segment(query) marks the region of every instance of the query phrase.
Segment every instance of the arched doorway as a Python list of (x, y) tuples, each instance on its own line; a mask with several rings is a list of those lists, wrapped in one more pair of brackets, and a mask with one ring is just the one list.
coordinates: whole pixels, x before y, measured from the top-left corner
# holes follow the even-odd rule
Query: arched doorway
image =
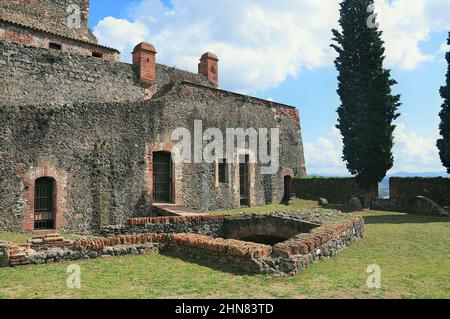
[(43, 177), (35, 180), (34, 207), (34, 230), (50, 230), (55, 228), (55, 183), (54, 179), (47, 177)]
[(171, 153), (167, 152), (153, 152), (153, 203), (173, 203), (173, 168), (172, 162)]
[(292, 180), (291, 176), (287, 175), (285, 176), (284, 177), (284, 192), (283, 201), (287, 202), (288, 201), (290, 200), (291, 196), (291, 180)]

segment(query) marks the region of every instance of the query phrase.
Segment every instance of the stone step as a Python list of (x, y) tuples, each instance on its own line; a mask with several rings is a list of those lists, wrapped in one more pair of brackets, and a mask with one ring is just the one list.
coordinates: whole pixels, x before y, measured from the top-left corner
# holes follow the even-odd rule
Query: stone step
[(208, 215), (208, 213), (203, 212), (196, 209), (189, 208), (177, 205), (171, 204), (154, 204), (152, 208), (155, 211), (163, 216), (199, 216)]

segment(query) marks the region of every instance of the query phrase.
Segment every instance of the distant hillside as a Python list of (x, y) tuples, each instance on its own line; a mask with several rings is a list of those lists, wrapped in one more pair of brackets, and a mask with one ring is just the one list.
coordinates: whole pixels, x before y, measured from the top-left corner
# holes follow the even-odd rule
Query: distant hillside
[(388, 173), (387, 178), (392, 177), (449, 177), (449, 173), (448, 175), (445, 171), (441, 172), (432, 172), (414, 173), (404, 172), (400, 172), (389, 174)]

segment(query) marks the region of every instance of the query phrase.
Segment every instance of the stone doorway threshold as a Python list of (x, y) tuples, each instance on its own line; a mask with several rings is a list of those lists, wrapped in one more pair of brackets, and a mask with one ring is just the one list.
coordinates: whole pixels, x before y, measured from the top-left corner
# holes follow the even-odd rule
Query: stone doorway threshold
[(200, 216), (209, 215), (209, 214), (198, 210), (181, 206), (174, 204), (160, 203), (156, 203), (154, 204), (153, 205), (152, 210), (157, 212), (159, 215), (164, 216)]

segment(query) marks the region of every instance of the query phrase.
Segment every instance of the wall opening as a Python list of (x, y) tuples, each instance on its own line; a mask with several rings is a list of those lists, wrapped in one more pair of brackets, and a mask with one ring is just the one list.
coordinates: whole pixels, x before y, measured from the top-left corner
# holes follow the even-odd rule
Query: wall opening
[(101, 58), (103, 58), (103, 54), (99, 52), (93, 51), (92, 53), (92, 57)]
[(218, 177), (219, 183), (224, 184), (228, 183), (228, 165), (226, 159), (219, 159), (218, 162)]
[(238, 240), (249, 242), (256, 243), (273, 246), (274, 245), (287, 240), (288, 238), (283, 237), (279, 236), (267, 235), (254, 235), (256, 236), (243, 237)]
[(54, 179), (47, 177), (43, 177), (35, 180), (34, 207), (34, 230), (50, 230), (55, 228), (55, 183)]
[(284, 176), (284, 192), (283, 201), (289, 201), (291, 197), (292, 192), (291, 191), (291, 184), (292, 180), (291, 176), (287, 175), (288, 176)]
[(239, 171), (240, 191), (240, 205), (243, 206), (249, 206), (250, 204), (249, 191), (249, 155), (240, 155)]
[(153, 155), (153, 203), (173, 203), (173, 164), (170, 152), (154, 152)]
[(62, 49), (62, 45), (58, 43), (50, 42), (49, 44), (49, 48), (52, 49), (61, 51)]

